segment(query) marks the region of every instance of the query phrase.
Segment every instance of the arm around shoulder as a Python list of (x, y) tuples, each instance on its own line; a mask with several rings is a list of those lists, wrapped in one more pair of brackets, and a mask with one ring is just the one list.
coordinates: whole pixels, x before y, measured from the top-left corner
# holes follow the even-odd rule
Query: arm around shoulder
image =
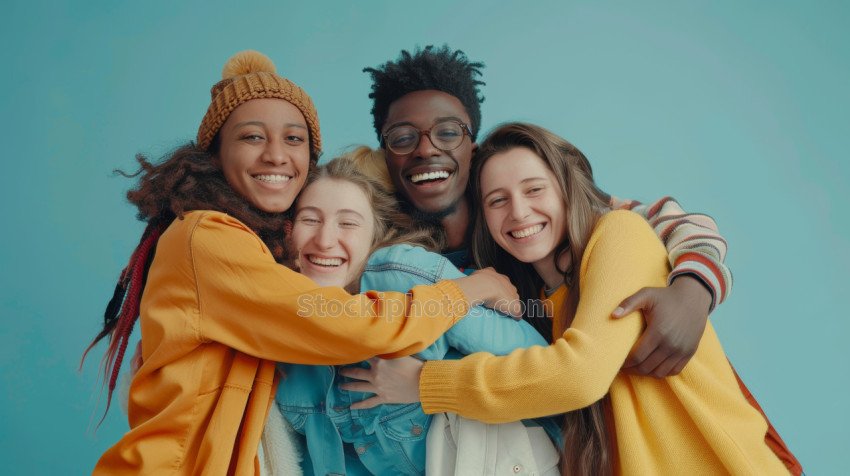
[(585, 251), (580, 270), (581, 299), (571, 327), (550, 346), (517, 350), (504, 358), (481, 353), (456, 361), (427, 362), (420, 377), (420, 392), (423, 408), (428, 413), (451, 411), (466, 417), (488, 422), (499, 423), (560, 413), (584, 407), (604, 396), (641, 331), (643, 323), (639, 313), (617, 320), (610, 317), (611, 310), (623, 299), (643, 287), (663, 285), (668, 271), (665, 251), (645, 221), (632, 212), (616, 211), (607, 214), (600, 219)]
[[(416, 287), (408, 293), (372, 293), (351, 296), (341, 288), (321, 288), (307, 278), (275, 262), (267, 248), (257, 236), (238, 221), (223, 214), (211, 212), (199, 220), (190, 237), (193, 278), (197, 289), (198, 334), (202, 340), (217, 341), (251, 355), (269, 360), (309, 364), (341, 364), (364, 360), (377, 354), (407, 355), (420, 351), (429, 345), (466, 313), (468, 305), (462, 291), (452, 282), (442, 282), (432, 286)], [(438, 302), (441, 313), (437, 316), (406, 318), (430, 300)]]
[(668, 285), (678, 276), (689, 275), (701, 281), (709, 291), (712, 297), (711, 309), (724, 301), (731, 291), (733, 278), (731, 272), (725, 263), (728, 242), (721, 236), (714, 218), (704, 214), (686, 212), (673, 197), (665, 197), (655, 202), (647, 204), (638, 204), (634, 202), (622, 202), (621, 206), (628, 208), (644, 217), (648, 221), (667, 248), (670, 264), (673, 269), (668, 278)]
[[(477, 352), (487, 352), (497, 355), (505, 355), (518, 348), (523, 348), (535, 345), (543, 346), (548, 345), (547, 341), (527, 322), (523, 320), (516, 320), (506, 315), (480, 305), (471, 308), (467, 317), (446, 332), (445, 336), (449, 345), (464, 354), (471, 354)], [(457, 269), (444, 257), (421, 250), (446, 262), (446, 266), (440, 268), (444, 270), (439, 279), (456, 279), (466, 276)]]

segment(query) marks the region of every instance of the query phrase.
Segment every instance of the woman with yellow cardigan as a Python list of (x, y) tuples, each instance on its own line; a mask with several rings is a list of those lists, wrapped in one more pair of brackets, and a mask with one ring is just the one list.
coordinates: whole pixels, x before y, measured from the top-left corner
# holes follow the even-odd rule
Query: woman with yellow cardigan
[[(352, 296), (341, 288), (322, 288), (305, 277), (282, 266), (285, 215), (317, 161), (322, 146), (318, 120), (311, 98), (298, 86), (275, 73), (274, 64), (258, 52), (244, 52), (233, 57), (224, 68), (223, 79), (212, 87), (212, 101), (198, 131), (197, 141), (178, 148), (159, 165), (140, 157), (139, 185), (127, 195), (147, 225), (141, 241), (122, 274), (104, 316), (104, 326), (91, 345), (109, 336), (103, 371), (111, 398), (135, 320), (141, 320), (141, 364), (130, 385), (128, 408), (130, 430), (99, 459), (94, 474), (257, 474), (260, 436), (279, 381), (274, 363), (341, 364), (359, 361), (378, 355), (408, 355), (426, 348), (468, 312), (470, 300), (488, 303), (517, 295), (507, 279), (491, 271), (461, 279), (417, 287), (406, 293), (367, 293)], [(439, 314), (413, 317), (423, 308)]]
[(522, 298), (543, 297), (553, 321), (554, 342), (549, 346), (520, 349), (503, 358), (480, 352), (455, 361), (431, 361), (422, 365), (411, 359), (382, 362), (372, 370), (348, 369), (345, 374), (365, 381), (346, 384), (347, 389), (376, 393), (376, 397), (356, 405), (359, 409), (376, 403), (421, 401), (425, 413), (451, 412), (493, 424), (564, 413), (562, 474), (600, 475), (613, 474), (775, 474), (800, 473), (799, 465), (784, 447), (777, 451), (765, 441), (769, 425), (763, 415), (747, 401), (710, 323), (692, 360), (679, 375), (657, 379), (622, 372), (623, 363), (645, 324), (637, 312), (615, 320), (610, 315), (622, 300), (645, 286), (664, 286), (669, 272), (665, 249), (644, 219), (630, 211), (609, 211), (607, 196), (595, 186), (588, 160), (573, 145), (540, 127), (524, 124), (507, 124), (495, 130), (481, 145), (472, 168), (473, 193), (478, 202), (473, 248), (477, 262), (507, 274), (518, 287)]

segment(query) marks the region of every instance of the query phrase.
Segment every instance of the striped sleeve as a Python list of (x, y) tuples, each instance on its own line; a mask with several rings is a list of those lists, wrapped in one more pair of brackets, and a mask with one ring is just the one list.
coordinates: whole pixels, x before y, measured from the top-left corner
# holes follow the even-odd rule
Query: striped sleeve
[(643, 216), (651, 225), (667, 249), (672, 271), (668, 278), (668, 285), (678, 276), (688, 274), (700, 279), (712, 293), (711, 310), (724, 301), (731, 291), (733, 278), (731, 272), (724, 263), (727, 250), (726, 240), (720, 235), (715, 221), (708, 215), (685, 212), (673, 197), (665, 197), (653, 203), (645, 204), (630, 200), (622, 200), (612, 197), (611, 208), (630, 210)]

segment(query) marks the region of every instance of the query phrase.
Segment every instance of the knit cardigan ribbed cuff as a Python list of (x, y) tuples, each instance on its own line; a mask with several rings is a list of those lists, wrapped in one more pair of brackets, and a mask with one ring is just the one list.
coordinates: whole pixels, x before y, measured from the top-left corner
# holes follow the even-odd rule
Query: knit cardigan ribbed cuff
[(422, 368), (419, 382), (420, 398), (423, 411), (427, 414), (433, 414), (443, 412), (449, 412), (458, 413), (459, 406), (458, 401), (459, 389), (455, 380), (463, 379), (458, 377), (458, 372), (461, 367), (457, 366), (457, 362), (450, 360), (443, 360), (439, 361), (427, 361)]
[(470, 312), (470, 304), (468, 299), (459, 286), (453, 280), (445, 280), (439, 282), (434, 285), (443, 295), (445, 299), (445, 303), (448, 304), (448, 309), (444, 309), (446, 316), (451, 318), (454, 324), (456, 323)]

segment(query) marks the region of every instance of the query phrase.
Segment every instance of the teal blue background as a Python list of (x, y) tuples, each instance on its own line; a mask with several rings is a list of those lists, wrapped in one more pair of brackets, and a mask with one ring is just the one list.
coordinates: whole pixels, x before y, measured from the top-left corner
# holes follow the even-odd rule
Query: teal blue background
[(122, 195), (132, 182), (110, 175), (114, 167), (133, 169), (135, 152), (157, 156), (194, 136), (223, 63), (235, 51), (252, 48), (268, 53), (282, 73), (307, 88), (318, 106), (328, 159), (353, 143), (376, 144), (369, 113), (369, 78), (359, 70), (394, 58), (402, 48), (445, 42), (486, 63), (482, 129), (510, 119), (541, 123), (575, 143), (590, 157), (602, 187), (618, 196), (647, 200), (673, 194), (687, 210), (713, 214), (730, 244), (728, 262), (736, 278), (731, 298), (712, 315), (730, 358), (810, 474), (836, 474), (846, 467), (848, 411), (850, 318), (845, 316), (850, 249), (847, 181), (850, 173), (845, 145), (850, 133), (850, 8), (846, 2), (562, 2), (497, 3), (432, 1), (426, 2), (4, 2), (0, 44), (2, 124), (0, 327), (0, 457), (6, 474), (80, 474), (90, 471), (100, 454), (126, 430), (126, 417), (116, 404), (97, 433), (92, 430), (105, 402), (96, 376), (102, 345), (78, 374), (79, 355), (98, 329), (104, 305), (142, 229)]

